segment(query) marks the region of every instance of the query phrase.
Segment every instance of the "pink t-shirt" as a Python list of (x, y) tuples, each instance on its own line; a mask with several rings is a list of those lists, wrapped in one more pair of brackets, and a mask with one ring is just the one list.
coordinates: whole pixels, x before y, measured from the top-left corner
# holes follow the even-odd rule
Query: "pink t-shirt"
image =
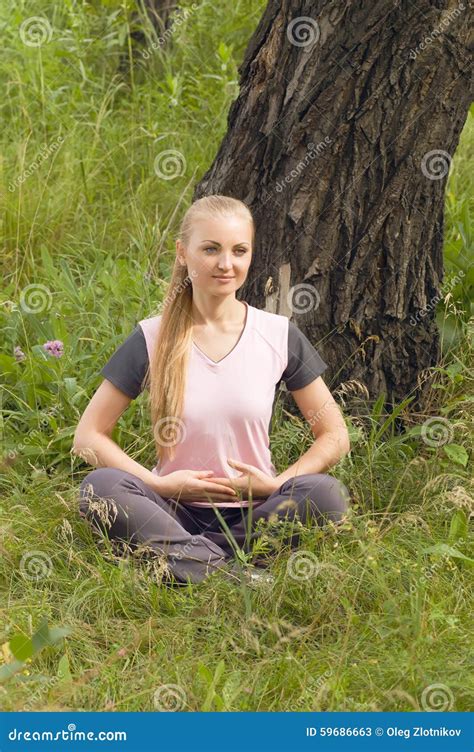
[[(170, 434), (175, 436), (175, 458), (151, 469), (157, 475), (165, 475), (179, 469), (213, 470), (216, 477), (238, 477), (240, 472), (226, 463), (227, 458), (233, 458), (257, 467), (267, 474), (275, 477), (277, 473), (271, 459), (268, 434), (276, 386), (288, 362), (288, 329), (289, 321), (287, 317), (258, 309), (245, 302), (247, 313), (245, 326), (238, 341), (231, 351), (218, 362), (212, 360), (192, 341), (181, 422), (164, 421), (162, 433), (158, 427), (155, 433), (165, 442), (170, 440)], [(139, 321), (144, 334), (149, 358), (151, 360), (161, 319), (159, 315)], [(202, 506), (248, 506), (248, 499), (235, 502), (218, 501), (211, 503), (203, 498), (202, 502), (182, 500), (189, 505)], [(264, 500), (254, 500), (255, 507)]]

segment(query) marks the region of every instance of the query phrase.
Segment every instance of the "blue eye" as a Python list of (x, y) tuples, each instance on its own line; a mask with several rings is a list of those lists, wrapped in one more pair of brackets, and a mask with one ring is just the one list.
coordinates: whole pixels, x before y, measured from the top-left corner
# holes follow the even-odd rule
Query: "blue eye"
[[(202, 250), (206, 251), (204, 252), (217, 250), (215, 247), (207, 247)], [(247, 252), (247, 249), (241, 248), (236, 250), (238, 251), (237, 252), (241, 253), (242, 255)]]

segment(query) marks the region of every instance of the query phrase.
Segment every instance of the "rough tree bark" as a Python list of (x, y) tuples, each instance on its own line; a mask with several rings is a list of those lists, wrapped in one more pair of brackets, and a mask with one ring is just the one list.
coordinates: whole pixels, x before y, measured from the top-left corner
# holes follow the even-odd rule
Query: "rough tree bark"
[[(327, 1), (270, 0), (240, 67), (240, 93), (228, 114), (228, 130), (213, 164), (196, 188), (193, 200), (212, 193), (230, 194), (249, 203), (257, 223), (257, 242), (249, 277), (237, 296), (260, 308), (287, 315), (304, 331), (330, 365), (325, 375), (332, 388), (352, 378), (365, 384), (372, 400), (384, 391), (387, 407), (412, 394), (412, 409), (423, 409), (429, 378), (422, 386), (419, 373), (440, 361), (440, 342), (433, 311), (421, 316), (439, 291), (443, 275), (443, 227), (444, 193), (449, 165), (467, 115), (470, 98), (469, 28), (472, 17), (467, 0), (341, 0)], [(308, 285), (308, 301), (298, 294)]]

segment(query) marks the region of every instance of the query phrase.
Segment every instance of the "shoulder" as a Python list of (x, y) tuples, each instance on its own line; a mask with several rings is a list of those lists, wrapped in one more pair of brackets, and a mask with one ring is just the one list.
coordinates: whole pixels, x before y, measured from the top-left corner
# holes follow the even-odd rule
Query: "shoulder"
[(149, 361), (145, 337), (142, 328), (137, 324), (133, 330), (120, 345), (101, 369), (102, 375), (134, 400), (143, 390)]
[(162, 314), (158, 314), (139, 321), (137, 325), (140, 329), (144, 338), (148, 355), (151, 360), (151, 355), (153, 351), (155, 341), (158, 333), (162, 318)]
[(285, 316), (251, 306), (253, 317), (253, 328), (265, 338), (271, 341), (279, 340), (286, 341), (288, 331), (289, 319)]
[(282, 375), (282, 379), (285, 383), (286, 388), (290, 391), (294, 391), (302, 388), (324, 373), (328, 366), (317, 349), (300, 329), (297, 325), (288, 320), (288, 355), (286, 367)]

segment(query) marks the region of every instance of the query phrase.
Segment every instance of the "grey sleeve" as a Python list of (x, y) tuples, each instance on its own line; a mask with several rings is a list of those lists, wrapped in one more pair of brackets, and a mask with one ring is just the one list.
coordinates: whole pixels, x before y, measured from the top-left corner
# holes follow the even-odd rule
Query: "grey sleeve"
[(149, 361), (145, 338), (141, 328), (138, 324), (127, 339), (122, 343), (103, 367), (100, 372), (106, 379), (134, 400), (142, 392), (145, 386), (144, 381), (147, 371)]
[(302, 388), (320, 376), (328, 367), (316, 349), (304, 334), (295, 324), (289, 321), (288, 340), (288, 363), (281, 377), (289, 391), (293, 391)]

